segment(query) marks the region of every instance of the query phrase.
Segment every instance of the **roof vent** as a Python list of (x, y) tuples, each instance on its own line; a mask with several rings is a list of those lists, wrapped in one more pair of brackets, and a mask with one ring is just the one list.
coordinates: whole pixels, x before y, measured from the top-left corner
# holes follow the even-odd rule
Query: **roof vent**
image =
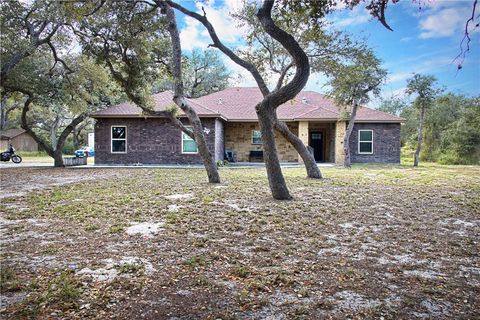
[(221, 98), (218, 99), (218, 104), (223, 104), (223, 99)]
[(302, 97), (302, 102), (303, 104), (307, 104), (308, 102), (307, 98), (306, 97)]

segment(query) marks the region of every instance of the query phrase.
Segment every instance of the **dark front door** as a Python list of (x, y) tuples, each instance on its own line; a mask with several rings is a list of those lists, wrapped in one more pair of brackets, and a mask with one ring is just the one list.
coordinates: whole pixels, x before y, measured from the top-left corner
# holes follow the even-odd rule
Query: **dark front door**
[(323, 150), (323, 132), (310, 132), (309, 141), (310, 141), (309, 146), (313, 148), (314, 152), (314, 157), (317, 162), (321, 162), (324, 161)]

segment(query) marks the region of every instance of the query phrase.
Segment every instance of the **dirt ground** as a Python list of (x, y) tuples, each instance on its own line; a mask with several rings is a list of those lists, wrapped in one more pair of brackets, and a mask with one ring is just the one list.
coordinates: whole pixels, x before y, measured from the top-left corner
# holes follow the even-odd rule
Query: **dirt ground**
[(265, 172), (263, 168), (221, 171), (222, 185), (208, 185), (203, 169), (82, 169), (10, 168), (1, 170), (0, 238), (1, 244), (1, 318), (12, 319), (391, 319), (480, 319), (480, 167), (428, 166), (415, 168), (384, 166), (359, 166), (352, 169), (324, 168), (324, 180), (307, 180), (303, 169), (284, 169), (294, 201), (274, 201), (270, 196)]

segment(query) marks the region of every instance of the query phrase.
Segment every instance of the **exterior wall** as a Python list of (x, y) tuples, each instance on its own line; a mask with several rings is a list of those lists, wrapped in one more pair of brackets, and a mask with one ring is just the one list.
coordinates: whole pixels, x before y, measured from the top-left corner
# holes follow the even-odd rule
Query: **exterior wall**
[(9, 146), (10, 142), (12, 144), (17, 151), (23, 151), (34, 152), (38, 151), (38, 145), (32, 137), (26, 133), (23, 133), (19, 135), (10, 140), (4, 139), (0, 140), (0, 150), (6, 150)]
[(345, 153), (343, 150), (343, 138), (345, 137), (345, 133), (347, 130), (347, 123), (344, 121), (338, 121), (335, 125), (335, 164), (338, 165), (342, 165), (345, 161)]
[(224, 124), (221, 120), (217, 119), (215, 121), (215, 159), (216, 161), (220, 160), (224, 160), (224, 150), (225, 152), (224, 143)]
[[(225, 124), (225, 148), (234, 150), (236, 152), (237, 160), (242, 162), (249, 161), (249, 157), (250, 151), (263, 150), (263, 146), (260, 144), (252, 144), (252, 130), (259, 130), (259, 124), (255, 122), (243, 122), (241, 123), (231, 122)], [(282, 136), (277, 131), (276, 134), (277, 147), (279, 155), (280, 161), (289, 162), (298, 162), (298, 154), (292, 145)], [(298, 123), (288, 123), (289, 128), (294, 134), (298, 135)]]
[(9, 144), (9, 140), (5, 139), (1, 139), (0, 142), (0, 152), (2, 152), (6, 150), (8, 148)]
[[(398, 123), (355, 123), (350, 139), (350, 150), (352, 163), (383, 163), (396, 164), (400, 163), (400, 131), (401, 125)], [(364, 130), (373, 130), (373, 154), (358, 154), (358, 130)]]
[[(299, 125), (298, 131), (298, 135), (301, 140), (305, 146), (308, 146), (309, 144), (309, 122), (307, 121), (299, 121), (298, 125)], [(299, 154), (298, 156), (298, 161), (303, 163), (303, 160), (301, 156)]]
[[(203, 162), (198, 154), (183, 154), (181, 149), (182, 145), (181, 130), (174, 126), (168, 119), (160, 118), (101, 118), (97, 120), (95, 127), (95, 164), (134, 164), (138, 163), (145, 164), (198, 164)], [(127, 153), (111, 153), (111, 126), (127, 126)], [(215, 153), (215, 140), (216, 132), (215, 119), (208, 119), (202, 119), (203, 126), (211, 131), (206, 135), (207, 143), (211, 152)]]

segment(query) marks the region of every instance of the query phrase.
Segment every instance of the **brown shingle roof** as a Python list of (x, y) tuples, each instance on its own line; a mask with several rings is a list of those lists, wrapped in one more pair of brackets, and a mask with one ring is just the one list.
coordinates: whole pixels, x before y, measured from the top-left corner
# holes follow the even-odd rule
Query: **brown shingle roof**
[[(142, 108), (137, 107), (134, 103), (128, 102), (109, 107), (109, 108), (95, 112), (90, 116), (94, 117), (138, 117), (143, 116)], [(152, 97), (154, 101), (154, 111), (160, 112), (166, 110), (170, 106), (174, 105), (173, 100), (173, 91), (166, 91), (153, 95)], [(191, 99), (187, 99), (198, 114), (198, 115), (203, 117), (216, 116), (220, 115), (207, 107), (200, 105)], [(179, 116), (183, 115), (183, 111), (179, 110)]]
[[(192, 106), (201, 117), (220, 116), (229, 121), (257, 121), (257, 116), (255, 110), (255, 105), (261, 101), (263, 97), (259, 89), (255, 87), (236, 87), (227, 89), (196, 99), (188, 99)], [(311, 91), (302, 91), (297, 97), (282, 105), (277, 109), (278, 119), (286, 121), (309, 120), (329, 120), (334, 121), (339, 119), (339, 112), (332, 99), (330, 99), (319, 93)], [(141, 116), (141, 109), (130, 103), (118, 104), (107, 109), (94, 113), (92, 117), (120, 117)], [(389, 114), (368, 108), (362, 106), (357, 113), (357, 121), (362, 122), (402, 122), (403, 119)], [(163, 111), (168, 106), (172, 104), (173, 93), (170, 90), (153, 96), (155, 101), (155, 111)]]
[(15, 128), (14, 129), (10, 129), (2, 131), (0, 131), (0, 138), (3, 139), (11, 139), (27, 131), (23, 130), (25, 129)]

